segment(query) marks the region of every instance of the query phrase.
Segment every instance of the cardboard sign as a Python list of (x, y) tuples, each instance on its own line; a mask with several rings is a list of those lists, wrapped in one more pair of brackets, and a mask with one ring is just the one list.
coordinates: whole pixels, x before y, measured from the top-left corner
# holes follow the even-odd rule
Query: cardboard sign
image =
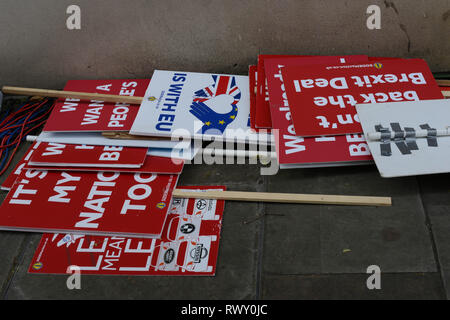
[(362, 61), (366, 61), (368, 56), (343, 56), (339, 57), (333, 56), (323, 56), (319, 57), (305, 57), (266, 59), (265, 63), (272, 116), (272, 127), (280, 129), (276, 138), (276, 147), (278, 160), (281, 169), (309, 167), (337, 166), (363, 164), (371, 162), (372, 158), (368, 147), (363, 136), (357, 134), (342, 136), (318, 137), (298, 137), (292, 124), (289, 106), (289, 102), (286, 97), (281, 69), (285, 66), (294, 66), (307, 65), (327, 62), (332, 63), (342, 63)]
[(257, 74), (258, 72), (257, 91), (256, 99), (255, 128), (265, 128), (267, 129), (272, 128), (271, 114), (270, 113), (269, 99), (267, 87), (267, 83), (264, 66), (266, 58), (276, 58), (299, 57), (307, 57), (309, 56), (289, 55), (258, 55)]
[(250, 127), (255, 130), (256, 129), (255, 124), (256, 101), (257, 83), (257, 66), (251, 65), (253, 66), (249, 66), (249, 83), (250, 105)]
[(59, 132), (43, 132), (37, 137), (37, 141), (53, 143), (74, 144), (80, 144), (80, 142), (89, 145), (98, 145), (107, 146), (112, 144), (116, 146), (137, 147), (153, 148), (182, 149), (186, 147), (181, 147), (182, 143), (178, 141), (172, 141), (168, 139), (111, 139), (104, 136), (99, 132), (69, 132), (65, 133)]
[(224, 141), (258, 143), (265, 143), (269, 140), (267, 135), (260, 135), (250, 131), (249, 124), (250, 98), (249, 93), (249, 80), (247, 76), (211, 74), (156, 70), (132, 127), (130, 133), (136, 135), (143, 135), (169, 137), (173, 134), (196, 139), (211, 138), (217, 141)]
[[(393, 177), (450, 172), (450, 133), (448, 129), (450, 125), (450, 100), (441, 99), (424, 101), (369, 104), (358, 104), (356, 107), (363, 130), (378, 169), (382, 177)], [(371, 139), (369, 135), (380, 134), (380, 139)]]
[[(211, 276), (215, 274), (224, 205), (224, 201), (200, 199), (173, 199), (170, 211), (161, 239), (153, 239), (91, 236), (67, 234), (44, 234), (29, 267), (28, 273), (51, 274), (66, 274), (68, 267), (72, 265), (78, 266), (81, 274), (124, 275), (184, 275), (188, 276), (207, 275)], [(225, 190), (224, 187), (209, 187), (182, 187), (182, 189), (188, 188), (192, 191), (211, 190)]]
[(265, 71), (271, 116), (272, 120), (272, 128), (277, 129), (282, 129), (279, 122), (276, 118), (280, 116), (280, 108), (289, 108), (289, 103), (286, 95), (284, 82), (281, 70), (286, 67), (293, 67), (314, 65), (321, 64), (342, 64), (367, 62), (369, 58), (365, 55), (354, 55), (350, 56), (325, 56), (303, 57), (266, 58), (264, 61)]
[(442, 95), (425, 61), (420, 59), (412, 59), (408, 60), (386, 60), (356, 65), (316, 65), (301, 67), (287, 67), (282, 70), (289, 105), (296, 134), (302, 136), (338, 135), (342, 134), (361, 133), (362, 129), (354, 106), (358, 103), (376, 103), (406, 101), (414, 101), (428, 99), (441, 99)]
[[(64, 100), (61, 99), (57, 101), (51, 114), (48, 119), (43, 131), (61, 131), (65, 132), (76, 131), (129, 131), (136, 115), (138, 111), (139, 105), (132, 105), (121, 103), (107, 103), (100, 101), (80, 101), (80, 99), (74, 99), (68, 98)], [(131, 96), (144, 96), (146, 90), (150, 81), (149, 79), (132, 79), (128, 80), (69, 80), (63, 90), (70, 91)]]
[(147, 155), (147, 148), (112, 146), (95, 146), (53, 143), (40, 143), (33, 153), (29, 161), (29, 165), (52, 166), (80, 167), (127, 168), (140, 168), (144, 162)]
[(22, 170), (15, 183), (0, 207), (0, 229), (7, 230), (43, 232), (67, 232), (81, 234), (104, 235), (116, 235), (136, 237), (158, 237), (162, 231), (173, 191), (178, 177), (174, 175), (137, 174), (112, 172), (69, 172), (26, 170)]
[(146, 139), (112, 139), (104, 137), (101, 133), (92, 132), (94, 133), (63, 133), (43, 132), (35, 139), (40, 142), (58, 143), (69, 144), (74, 144), (78, 145), (81, 141), (86, 144), (91, 145), (99, 145), (103, 146), (113, 144), (117, 146), (138, 147), (150, 148), (147, 154), (156, 156), (190, 160), (196, 155), (202, 146), (201, 140), (200, 142), (185, 140), (181, 138), (173, 141), (169, 140), (155, 140), (154, 138)]

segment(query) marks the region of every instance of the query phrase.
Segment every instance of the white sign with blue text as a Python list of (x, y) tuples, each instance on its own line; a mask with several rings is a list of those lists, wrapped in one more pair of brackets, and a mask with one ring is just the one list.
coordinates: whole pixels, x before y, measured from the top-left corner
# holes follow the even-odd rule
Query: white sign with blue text
[(199, 73), (155, 70), (154, 73), (130, 132), (134, 135), (159, 136), (168, 137), (174, 136), (221, 141), (229, 141), (267, 144), (272, 136), (251, 131), (249, 124), (250, 101), (248, 76)]
[(392, 177), (431, 174), (450, 172), (450, 100), (442, 99), (407, 102), (395, 102), (372, 104), (356, 104), (357, 113), (372, 155), (382, 177)]

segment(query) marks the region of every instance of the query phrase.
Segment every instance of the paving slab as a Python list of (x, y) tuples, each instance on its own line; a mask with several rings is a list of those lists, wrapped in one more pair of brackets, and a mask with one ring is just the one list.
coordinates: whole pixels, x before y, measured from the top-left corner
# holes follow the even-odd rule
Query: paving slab
[[(258, 258), (259, 236), (261, 222), (259, 218), (260, 209), (258, 203), (245, 203), (228, 201), (225, 205), (225, 209), (219, 250), (218, 263), (215, 277), (192, 277), (110, 276), (82, 275), (81, 282), (81, 290), (68, 290), (66, 286), (67, 275), (44, 275), (28, 274), (27, 270), (41, 236), (36, 234), (27, 238), (26, 249), (24, 255), (6, 295), (6, 299), (86, 299), (90, 298), (107, 299), (255, 299), (257, 295)], [(263, 184), (254, 184), (259, 169), (255, 166), (186, 166), (180, 181), (179, 185), (205, 185), (223, 184), (230, 188), (249, 191), (262, 188)], [(242, 181), (242, 177), (249, 177), (246, 183)]]
[(367, 279), (370, 275), (366, 274), (348, 274), (298, 275), (265, 275), (264, 280), (263, 299), (270, 299), (299, 300), (306, 299), (310, 300), (315, 299), (421, 299), (425, 300), (444, 299), (445, 295), (444, 289), (441, 282), (439, 273), (415, 273), (385, 274), (381, 273), (381, 289), (375, 289), (369, 290), (366, 285)]
[(21, 232), (14, 232), (0, 231), (0, 255), (2, 258), (2, 266), (0, 269), (0, 300), (6, 293), (11, 279), (20, 261), (21, 255), (23, 251), (23, 247), (26, 234)]
[(329, 194), (391, 196), (394, 204), (390, 207), (385, 207), (267, 204), (266, 209), (264, 253), (264, 272), (279, 274), (359, 273), (364, 272), (369, 265), (378, 265), (383, 272), (437, 272), (430, 234), (426, 224), (426, 220), (417, 183), (414, 177), (398, 179), (382, 179), (373, 165), (356, 167), (326, 168), (282, 171), (269, 179), (268, 188), (270, 192), (319, 193)]
[(226, 185), (229, 190), (252, 191), (258, 191), (264, 183), (264, 178), (260, 174), (260, 165), (242, 164), (215, 164), (211, 165), (201, 164), (187, 164), (184, 168), (179, 180), (178, 185), (184, 185), (188, 184), (193, 185)]
[(450, 214), (450, 174), (429, 175), (417, 177), (420, 185), (422, 198), (425, 209), (429, 218), (429, 227), (431, 228), (434, 239), (436, 254), (442, 276), (446, 289), (447, 300), (450, 298)]
[[(2, 297), (7, 290), (8, 285), (16, 267), (19, 263), (20, 257), (23, 251), (23, 243), (27, 233), (17, 232), (0, 231), (0, 255), (2, 259), (0, 271), (0, 297)], [(0, 185), (12, 171), (15, 165), (23, 156), (28, 149), (30, 143), (24, 143), (19, 148), (10, 166), (0, 178)], [(7, 191), (2, 190), (0, 193), (0, 204), (7, 195)]]

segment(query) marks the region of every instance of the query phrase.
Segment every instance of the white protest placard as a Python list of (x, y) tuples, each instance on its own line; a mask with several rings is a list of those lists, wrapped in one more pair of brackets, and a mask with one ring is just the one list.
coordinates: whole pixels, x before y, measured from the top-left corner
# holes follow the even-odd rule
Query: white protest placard
[(271, 135), (251, 132), (249, 121), (250, 105), (249, 82), (249, 76), (214, 74), (156, 70), (154, 73), (130, 132), (134, 135), (141, 135), (169, 137), (173, 134), (190, 137), (196, 139), (211, 138), (217, 141), (229, 141), (267, 144), (271, 142)]
[(440, 99), (436, 100), (426, 100), (411, 102), (404, 102), (369, 104), (359, 104), (355, 106), (369, 147), (378, 169), (382, 177), (393, 177), (450, 172), (450, 100)]

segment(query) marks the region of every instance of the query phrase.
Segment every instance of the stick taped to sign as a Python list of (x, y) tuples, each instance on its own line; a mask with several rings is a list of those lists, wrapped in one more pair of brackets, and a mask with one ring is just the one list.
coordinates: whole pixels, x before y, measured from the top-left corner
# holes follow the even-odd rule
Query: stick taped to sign
[(402, 154), (410, 154), (412, 150), (419, 150), (416, 142), (416, 138), (426, 138), (429, 147), (438, 147), (437, 137), (449, 136), (450, 134), (449, 125), (444, 129), (439, 129), (431, 128), (428, 123), (421, 124), (419, 130), (409, 127), (404, 127), (403, 130), (398, 122), (392, 122), (390, 125), (393, 131), (391, 131), (387, 128), (383, 128), (381, 124), (375, 125), (375, 130), (378, 132), (369, 132), (367, 135), (368, 140), (373, 141), (381, 140), (380, 147), (381, 156), (391, 156), (392, 154), (390, 146), (391, 139)]
[(386, 177), (392, 177), (450, 172), (450, 125), (450, 100), (440, 99), (438, 100), (431, 100), (408, 102), (402, 102), (371, 104), (360, 104), (356, 106), (360, 121), (371, 152), (381, 176)]
[[(415, 138), (424, 138), (428, 137), (430, 133), (429, 130), (425, 129), (414, 130), (414, 128), (411, 128), (405, 127), (403, 131), (400, 132), (401, 136), (399, 137), (407, 139), (410, 135), (409, 132), (413, 132), (412, 133)], [(447, 128), (441, 129), (436, 129), (435, 128), (436, 132), (435, 136), (437, 137), (450, 135), (450, 124)], [(382, 133), (380, 132), (370, 132), (367, 136), (369, 140), (381, 140), (382, 138)], [(395, 131), (389, 131), (389, 139), (393, 139), (397, 137)]]

